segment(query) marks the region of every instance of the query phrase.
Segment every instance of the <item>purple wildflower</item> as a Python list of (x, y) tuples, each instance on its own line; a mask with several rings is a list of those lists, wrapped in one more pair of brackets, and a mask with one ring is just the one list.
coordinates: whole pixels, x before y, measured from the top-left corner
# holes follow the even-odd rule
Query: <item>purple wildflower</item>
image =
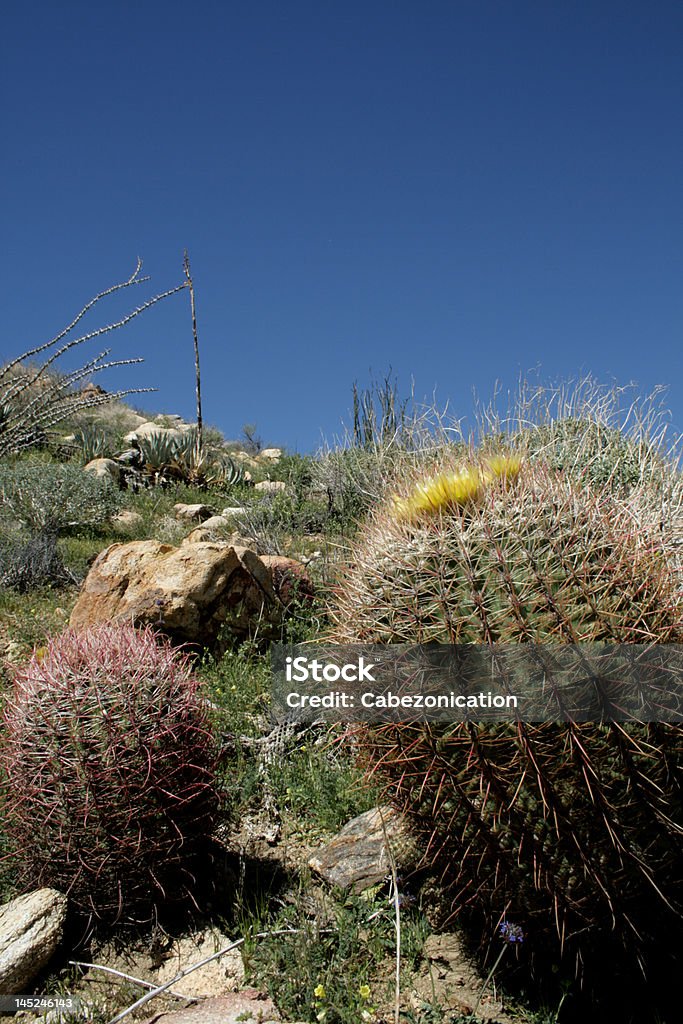
[(520, 943), (524, 941), (524, 932), (520, 926), (504, 920), (499, 927), (499, 937), (504, 941), (510, 943)]

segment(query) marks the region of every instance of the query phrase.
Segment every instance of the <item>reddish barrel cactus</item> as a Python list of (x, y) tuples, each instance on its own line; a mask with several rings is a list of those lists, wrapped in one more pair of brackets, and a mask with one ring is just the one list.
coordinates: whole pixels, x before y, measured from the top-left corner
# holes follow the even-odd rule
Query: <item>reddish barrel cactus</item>
[(139, 631), (130, 626), (104, 625), (82, 631), (68, 630), (35, 653), (28, 664), (17, 671), (4, 711), (4, 734), (0, 748), (0, 764), (6, 783), (4, 827), (15, 857), (22, 886), (53, 886), (67, 893), (78, 910), (104, 922), (149, 920), (161, 905), (191, 894), (199, 844), (215, 825), (220, 802), (216, 779), (217, 747), (198, 680), (193, 678), (188, 660), (149, 630)]

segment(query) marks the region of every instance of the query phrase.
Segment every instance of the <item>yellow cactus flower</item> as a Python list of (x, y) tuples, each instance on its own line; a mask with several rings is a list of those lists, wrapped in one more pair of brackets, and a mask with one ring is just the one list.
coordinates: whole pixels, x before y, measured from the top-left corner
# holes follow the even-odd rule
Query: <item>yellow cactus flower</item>
[(484, 469), (467, 466), (453, 472), (442, 473), (416, 484), (412, 493), (406, 497), (393, 496), (392, 513), (400, 520), (411, 520), (421, 515), (435, 513), (450, 507), (463, 507), (479, 498), (484, 487), (496, 480), (508, 481), (517, 478), (521, 468), (521, 459), (516, 456), (500, 455), (489, 458)]
[(487, 470), (491, 477), (495, 479), (502, 479), (508, 481), (514, 480), (520, 473), (522, 462), (520, 456), (508, 455), (499, 455), (490, 457), (487, 461)]

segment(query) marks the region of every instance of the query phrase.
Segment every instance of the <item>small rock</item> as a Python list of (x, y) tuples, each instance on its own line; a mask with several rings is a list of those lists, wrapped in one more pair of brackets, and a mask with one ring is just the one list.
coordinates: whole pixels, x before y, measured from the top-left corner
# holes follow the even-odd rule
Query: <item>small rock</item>
[(327, 845), (309, 860), (309, 867), (319, 875), (329, 884), (360, 892), (382, 882), (392, 870), (387, 845), (387, 838), (397, 866), (404, 869), (417, 858), (403, 820), (397, 812), (387, 807), (372, 809), (351, 820)]
[(234, 506), (236, 507), (228, 507), (224, 508), (220, 514), (221, 516), (226, 517), (238, 518), (245, 515), (248, 511), (248, 510), (242, 507)]
[(262, 493), (272, 494), (285, 492), (287, 489), (287, 484), (283, 481), (273, 481), (267, 480), (256, 483), (254, 486), (255, 491)]
[(217, 512), (211, 506), (199, 503), (195, 504), (191, 504), (177, 503), (174, 507), (174, 513), (177, 519), (185, 520), (193, 522), (203, 522), (212, 517), (216, 516)]
[(29, 983), (46, 965), (56, 951), (62, 939), (63, 927), (67, 910), (67, 897), (55, 889), (44, 888), (10, 901), (0, 908), (0, 991), (10, 993), (20, 993), (28, 990)]

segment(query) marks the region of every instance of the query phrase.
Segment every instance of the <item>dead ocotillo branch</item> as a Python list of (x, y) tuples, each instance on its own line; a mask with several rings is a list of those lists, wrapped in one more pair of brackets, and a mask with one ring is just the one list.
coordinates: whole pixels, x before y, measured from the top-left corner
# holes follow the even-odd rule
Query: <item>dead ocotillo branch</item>
[[(110, 393), (80, 390), (79, 385), (84, 378), (110, 368), (143, 362), (139, 359), (106, 360), (108, 349), (76, 369), (61, 375), (54, 370), (56, 361), (67, 352), (87, 342), (125, 326), (141, 314), (187, 286), (185, 282), (155, 295), (117, 320), (75, 337), (69, 337), (84, 316), (100, 301), (113, 293), (149, 280), (140, 276), (142, 264), (139, 258), (135, 270), (128, 279), (101, 291), (85, 304), (67, 326), (48, 342), (28, 350), (0, 368), (0, 456), (19, 451), (32, 445), (44, 437), (45, 431), (76, 412), (96, 407), (131, 394), (144, 393), (156, 389), (146, 388), (129, 388)], [(28, 360), (49, 351), (47, 358), (38, 365), (21, 366)]]

